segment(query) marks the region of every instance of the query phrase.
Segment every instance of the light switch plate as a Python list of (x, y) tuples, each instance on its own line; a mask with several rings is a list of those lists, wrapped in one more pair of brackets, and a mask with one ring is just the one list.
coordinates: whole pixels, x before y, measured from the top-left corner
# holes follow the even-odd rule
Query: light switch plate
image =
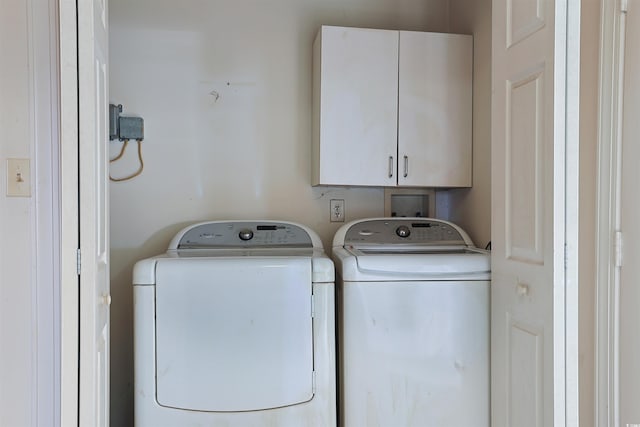
[(31, 197), (30, 159), (28, 159), (7, 159), (7, 196), (12, 197)]

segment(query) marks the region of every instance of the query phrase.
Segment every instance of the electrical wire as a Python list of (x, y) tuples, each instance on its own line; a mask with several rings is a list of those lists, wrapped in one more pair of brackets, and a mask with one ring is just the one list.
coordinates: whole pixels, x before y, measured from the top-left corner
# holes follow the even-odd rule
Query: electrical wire
[(118, 155), (114, 158), (109, 161), (110, 163), (114, 162), (118, 160), (123, 156), (129, 141), (128, 139), (125, 139), (121, 149)]
[[(140, 165), (138, 170), (134, 173), (128, 176), (119, 178), (113, 178), (109, 172), (109, 177), (111, 181), (118, 182), (126, 181), (131, 179), (141, 174), (144, 168), (144, 164), (142, 156), (142, 140), (138, 139), (137, 141), (138, 147), (138, 157)], [(129, 141), (128, 139), (125, 139), (122, 148), (119, 154), (114, 158), (110, 160), (110, 164), (122, 158), (124, 154)]]

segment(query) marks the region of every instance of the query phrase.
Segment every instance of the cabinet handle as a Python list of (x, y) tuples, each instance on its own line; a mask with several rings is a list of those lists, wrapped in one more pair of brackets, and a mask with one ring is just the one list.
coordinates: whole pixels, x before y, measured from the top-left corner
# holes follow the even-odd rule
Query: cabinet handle
[(393, 177), (393, 156), (389, 156), (389, 173), (388, 177), (391, 178)]
[(404, 177), (405, 179), (408, 175), (408, 156), (405, 155), (404, 158)]

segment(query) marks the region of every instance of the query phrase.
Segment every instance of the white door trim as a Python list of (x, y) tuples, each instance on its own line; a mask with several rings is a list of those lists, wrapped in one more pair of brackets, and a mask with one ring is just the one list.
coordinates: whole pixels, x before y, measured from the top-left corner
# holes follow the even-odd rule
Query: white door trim
[(557, 0), (555, 4), (555, 34), (554, 83), (557, 89), (554, 104), (554, 139), (565, 143), (554, 143), (554, 210), (553, 215), (554, 241), (554, 354), (554, 427), (579, 427), (579, 421), (579, 265), (579, 231), (580, 157), (580, 37), (581, 9), (579, 0)]
[(619, 398), (618, 394), (619, 354), (619, 269), (616, 265), (616, 234), (620, 226), (620, 193), (622, 114), (625, 35), (625, 14), (621, 12), (619, 0), (603, 0), (601, 14), (600, 71), (599, 94), (600, 103), (599, 120), (598, 151), (596, 257), (596, 352), (595, 363), (596, 367), (595, 390), (596, 396), (595, 415), (596, 425), (604, 427), (617, 427), (619, 423)]
[[(554, 206), (565, 205), (556, 212), (565, 216), (554, 218), (554, 228), (563, 223), (563, 230), (558, 229), (554, 235), (558, 241), (555, 247), (560, 249), (564, 243), (564, 251), (560, 250), (555, 260), (561, 268), (554, 269), (557, 274), (564, 276), (555, 283), (564, 283), (564, 295), (557, 295), (554, 301), (554, 315), (564, 313), (564, 322), (553, 321), (558, 327), (555, 344), (557, 349), (562, 351), (554, 352), (557, 359), (555, 365), (564, 371), (556, 376), (556, 393), (564, 398), (564, 404), (555, 410), (556, 426), (579, 427), (579, 421), (579, 246), (580, 190), (580, 81), (581, 9), (580, 0), (570, 0), (557, 11), (556, 19), (564, 18), (564, 23), (556, 22), (558, 32), (562, 32), (562, 24), (565, 30), (564, 49), (557, 47), (556, 53), (565, 55), (563, 59), (556, 57), (555, 62), (557, 68), (563, 60), (565, 76), (558, 76), (556, 81), (564, 81), (565, 89), (564, 105), (556, 105), (554, 112), (564, 114), (564, 133), (564, 147), (556, 147), (554, 158), (565, 163), (555, 167), (564, 170), (564, 185), (558, 187), (564, 189), (564, 194), (558, 194)], [(562, 302), (565, 306), (557, 307)], [(558, 0), (556, 7), (562, 3)]]
[(60, 306), (59, 302), (61, 281), (60, 276), (60, 203), (59, 167), (60, 151), (58, 124), (58, 57), (57, 0), (29, 0), (27, 4), (27, 21), (29, 44), (29, 60), (31, 64), (29, 77), (30, 121), (32, 148), (32, 187), (33, 207), (32, 214), (33, 232), (31, 237), (32, 257), (34, 266), (32, 304), (32, 334), (33, 345), (32, 364), (33, 368), (32, 383), (32, 418), (34, 426), (60, 426)]
[(61, 212), (60, 224), (61, 230), (61, 275), (62, 281), (60, 301), (61, 313), (61, 425), (65, 427), (78, 426), (79, 378), (79, 282), (77, 263), (77, 253), (79, 241), (78, 190), (78, 103), (77, 30), (76, 0), (59, 0), (59, 40), (60, 57), (59, 61), (60, 75), (60, 124), (61, 156), (60, 160)]
[(567, 220), (567, 179), (566, 158), (568, 145), (567, 132), (567, 109), (568, 105), (567, 88), (568, 81), (567, 77), (568, 53), (567, 47), (568, 33), (567, 10), (569, 1), (555, 0), (554, 63), (554, 71), (553, 82), (554, 87), (553, 124), (554, 141), (553, 148), (553, 181), (553, 265), (553, 384), (553, 424), (557, 427), (566, 427), (567, 398), (566, 381), (567, 376), (566, 354), (567, 324), (566, 320), (567, 312), (566, 252), (567, 246), (566, 236)]
[(556, 97), (554, 101), (554, 140), (564, 142), (554, 144), (554, 203), (553, 221), (554, 233), (554, 294), (553, 303), (554, 353), (554, 427), (579, 427), (579, 231), (580, 157), (580, 37), (581, 9), (579, 0), (557, 0), (555, 4), (555, 38), (554, 81)]

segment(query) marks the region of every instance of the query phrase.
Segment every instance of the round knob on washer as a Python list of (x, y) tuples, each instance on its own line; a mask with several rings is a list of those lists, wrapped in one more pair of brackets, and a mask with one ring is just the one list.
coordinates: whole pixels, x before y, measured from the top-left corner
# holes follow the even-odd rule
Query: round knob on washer
[(239, 238), (244, 241), (247, 241), (252, 239), (254, 235), (253, 231), (249, 229), (244, 229), (239, 232)]
[(405, 238), (409, 236), (411, 232), (410, 231), (409, 227), (402, 225), (403, 226), (399, 226), (396, 230), (396, 234), (400, 237)]

